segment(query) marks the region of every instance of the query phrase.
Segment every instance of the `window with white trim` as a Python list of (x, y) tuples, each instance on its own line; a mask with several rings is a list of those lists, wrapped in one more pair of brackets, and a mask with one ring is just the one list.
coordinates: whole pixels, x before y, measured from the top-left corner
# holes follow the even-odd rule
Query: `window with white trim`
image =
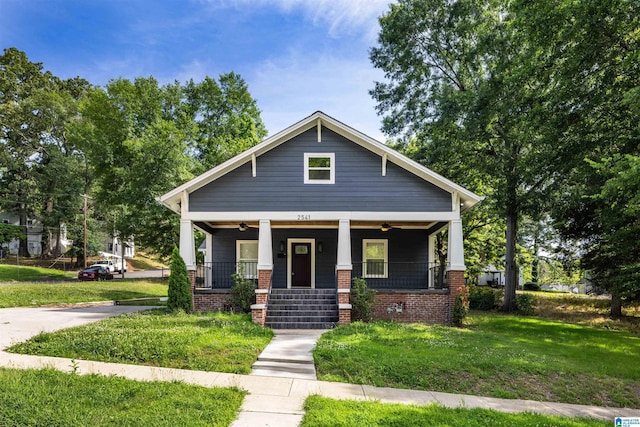
[(363, 239), (362, 243), (363, 251), (363, 255), (362, 274), (363, 278), (388, 278), (388, 239)]
[(304, 153), (304, 184), (335, 184), (335, 153)]
[(245, 278), (249, 279), (253, 279), (257, 278), (258, 248), (258, 240), (236, 240), (236, 272)]

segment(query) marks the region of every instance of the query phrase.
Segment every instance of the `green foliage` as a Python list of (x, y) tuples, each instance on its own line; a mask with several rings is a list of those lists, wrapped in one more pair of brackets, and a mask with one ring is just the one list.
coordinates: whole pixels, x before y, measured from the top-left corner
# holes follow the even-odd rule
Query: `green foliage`
[(467, 299), (467, 293), (465, 288), (465, 292), (460, 294), (456, 296), (454, 303), (452, 320), (452, 324), (458, 327), (462, 327), (466, 318), (468, 314), (469, 307), (469, 303)]
[(168, 282), (168, 298), (167, 307), (172, 310), (181, 310), (189, 314), (193, 309), (193, 305), (191, 289), (191, 284), (186, 267), (177, 247), (175, 247), (173, 251), (171, 263), (171, 271)]
[(516, 295), (516, 300), (517, 312), (523, 315), (529, 316), (534, 314), (537, 303), (537, 301), (534, 295), (527, 293), (521, 293)]
[[(0, 210), (16, 214), (20, 218), (20, 226), (26, 226), (28, 219), (38, 219), (45, 227), (45, 236), (56, 242), (60, 236), (63, 223), (69, 226), (78, 221), (77, 213), (81, 205), (81, 195), (86, 189), (88, 178), (82, 154), (67, 134), (67, 126), (78, 119), (79, 103), (90, 88), (90, 83), (80, 78), (62, 80), (43, 69), (43, 64), (30, 62), (25, 53), (13, 48), (7, 48), (0, 57), (0, 140), (0, 189)], [(43, 255), (53, 257), (60, 255), (60, 245), (49, 245), (50, 240), (46, 238)], [(21, 238), (19, 256), (29, 256), (26, 238)]]
[(242, 312), (247, 313), (251, 312), (251, 305), (255, 303), (256, 298), (255, 291), (257, 287), (255, 282), (253, 279), (245, 278), (243, 270), (231, 275), (234, 285), (230, 288), (231, 295), (228, 301), (234, 309), (238, 309)]
[(305, 414), (300, 427), (320, 427), (331, 426), (335, 427), (364, 426), (422, 426), (426, 427), (437, 426), (483, 426), (506, 427), (512, 426), (527, 427), (552, 426), (557, 427), (603, 427), (610, 426), (610, 422), (588, 418), (575, 418), (526, 413), (507, 413), (477, 408), (473, 409), (463, 408), (447, 408), (437, 405), (412, 405), (394, 404), (371, 401), (336, 400), (312, 394), (305, 402)]
[(90, 426), (139, 425), (172, 427), (177, 426), (209, 426), (224, 427), (230, 425), (236, 417), (246, 393), (236, 388), (214, 388), (191, 385), (178, 382), (151, 382), (130, 380), (115, 376), (77, 375), (60, 372), (52, 369), (40, 370), (22, 370), (1, 368), (0, 376), (0, 424), (11, 426), (45, 425), (56, 426)]
[(11, 352), (110, 362), (147, 365), (194, 370), (247, 374), (251, 372), (251, 367), (273, 336), (272, 331), (252, 323), (249, 316), (219, 312), (198, 314), (187, 314), (160, 308), (139, 313), (113, 317), (102, 321), (52, 333), (44, 333), (10, 348)]
[(538, 283), (530, 282), (526, 282), (523, 286), (524, 290), (531, 291), (540, 291), (541, 287), (540, 286)]
[(359, 277), (352, 278), (352, 284), (350, 296), (350, 301), (352, 306), (351, 315), (353, 321), (357, 321), (370, 322), (372, 319), (371, 309), (374, 303), (376, 291), (367, 287), (366, 280)]
[(493, 310), (499, 307), (501, 291), (493, 289), (489, 287), (473, 286), (469, 286), (469, 308), (471, 309), (488, 311), (489, 310)]
[(531, 317), (484, 313), (468, 315), (464, 329), (435, 325), (388, 322), (356, 323), (336, 328), (321, 336), (314, 351), (318, 379), (387, 387), (416, 389), (515, 399), (527, 399), (615, 407), (639, 407), (640, 396), (637, 392), (640, 380), (636, 362), (640, 356), (640, 341), (636, 335)]
[(10, 242), (15, 239), (23, 239), (25, 234), (22, 227), (6, 224), (0, 224), (0, 246), (4, 244), (8, 244)]
[[(167, 297), (167, 285), (162, 279), (140, 279), (138, 280), (115, 280), (95, 282), (81, 282), (77, 281), (53, 283), (23, 283), (15, 285), (0, 286), (0, 308), (13, 307), (40, 306), (55, 304), (108, 301), (152, 297)], [(12, 267), (0, 265), (0, 275), (6, 274), (5, 268)], [(39, 272), (37, 276), (32, 279), (43, 279)], [(52, 270), (47, 270), (45, 274), (50, 275)], [(15, 273), (10, 273), (11, 277), (15, 277)], [(31, 270), (25, 269), (25, 273)]]

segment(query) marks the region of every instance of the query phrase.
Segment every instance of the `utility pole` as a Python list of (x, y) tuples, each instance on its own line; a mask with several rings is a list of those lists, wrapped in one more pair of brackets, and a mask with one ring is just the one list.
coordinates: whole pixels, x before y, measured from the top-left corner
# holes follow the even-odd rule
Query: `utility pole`
[(84, 215), (84, 244), (83, 251), (84, 266), (85, 270), (87, 267), (87, 199), (91, 197), (86, 194), (83, 195), (84, 203), (83, 213)]

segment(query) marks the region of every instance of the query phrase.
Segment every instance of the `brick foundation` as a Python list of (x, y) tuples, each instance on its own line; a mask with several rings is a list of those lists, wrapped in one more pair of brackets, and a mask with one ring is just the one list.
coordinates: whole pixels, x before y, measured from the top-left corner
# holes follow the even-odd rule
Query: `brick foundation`
[[(451, 319), (453, 306), (449, 290), (442, 290), (391, 291), (379, 291), (375, 296), (375, 300), (372, 310), (373, 319), (380, 319), (411, 323), (412, 322), (421, 322), (437, 324), (451, 324)], [(401, 305), (402, 309), (401, 312), (397, 310)]]
[(453, 309), (455, 301), (458, 295), (461, 294), (463, 295), (463, 302), (468, 308), (468, 289), (465, 285), (464, 280), (464, 271), (456, 270), (451, 270), (447, 273), (448, 280), (447, 278), (450, 291), (450, 303), (451, 311), (450, 316), (452, 319), (453, 313)]
[(223, 310), (229, 310), (229, 301), (231, 294), (228, 289), (222, 289), (220, 290), (194, 290), (193, 295), (193, 300), (194, 310), (197, 312), (203, 312)]

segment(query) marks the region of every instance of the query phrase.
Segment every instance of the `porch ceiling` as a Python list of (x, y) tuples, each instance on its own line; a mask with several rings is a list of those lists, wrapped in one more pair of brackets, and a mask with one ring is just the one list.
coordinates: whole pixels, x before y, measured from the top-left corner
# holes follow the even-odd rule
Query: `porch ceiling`
[[(379, 229), (383, 222), (391, 225), (392, 229), (429, 229), (435, 226), (439, 222), (435, 221), (401, 221), (397, 222), (393, 221), (351, 221), (350, 225), (351, 229)], [(271, 227), (273, 228), (318, 229), (338, 229), (338, 221), (271, 221)], [(238, 228), (240, 223), (244, 223), (249, 228), (253, 228), (257, 229), (260, 224), (256, 221), (202, 221), (195, 224), (208, 232), (217, 228)]]

